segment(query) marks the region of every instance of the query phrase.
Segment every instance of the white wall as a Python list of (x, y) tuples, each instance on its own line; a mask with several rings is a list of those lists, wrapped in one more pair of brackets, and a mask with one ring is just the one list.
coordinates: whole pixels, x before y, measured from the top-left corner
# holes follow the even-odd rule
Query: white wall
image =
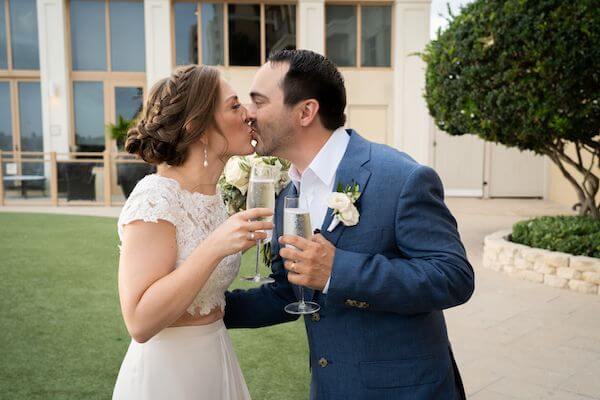
[(432, 165), (432, 139), (430, 133), (430, 118), (423, 95), (425, 79), (425, 63), (412, 53), (423, 51), (429, 39), (430, 5), (430, 0), (396, 0), (394, 15), (394, 83), (393, 102), (394, 132), (392, 144), (397, 148), (406, 152), (422, 164)]
[(171, 33), (171, 9), (170, 0), (144, 0), (145, 36), (146, 72), (147, 86), (148, 91), (151, 89), (154, 83), (161, 79), (169, 76), (172, 72), (173, 60)]
[(69, 111), (70, 97), (67, 57), (67, 43), (65, 19), (66, 10), (64, 0), (37, 0), (38, 26), (40, 54), (40, 68), (43, 134), (44, 151), (69, 152), (70, 115)]

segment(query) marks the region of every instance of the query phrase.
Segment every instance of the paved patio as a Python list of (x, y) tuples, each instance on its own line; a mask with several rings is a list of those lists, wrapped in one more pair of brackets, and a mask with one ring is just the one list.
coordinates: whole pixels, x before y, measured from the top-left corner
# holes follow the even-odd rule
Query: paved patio
[[(483, 237), (492, 232), (510, 227), (516, 221), (533, 216), (571, 213), (569, 209), (541, 200), (486, 200), (449, 198), (448, 203), (458, 221), (461, 234), (476, 272), (476, 290), (474, 296), (466, 305), (447, 311), (449, 331), (458, 363), (462, 373), (469, 399), (480, 400), (513, 399), (530, 399), (569, 400), (600, 399), (600, 296), (586, 295), (510, 278), (506, 275), (482, 268)], [(0, 211), (27, 212), (44, 212), (118, 217), (119, 208), (87, 207), (0, 207)]]
[(478, 400), (513, 399), (555, 399), (566, 400), (600, 399), (600, 296), (586, 295), (511, 278), (503, 274), (482, 267), (483, 237), (492, 232), (510, 227), (513, 223), (527, 217), (571, 213), (569, 209), (541, 200), (495, 200), (449, 199), (448, 203), (459, 223), (459, 228), (476, 273), (476, 292), (466, 305), (447, 311), (448, 328), (458, 363), (462, 373), (469, 399)]

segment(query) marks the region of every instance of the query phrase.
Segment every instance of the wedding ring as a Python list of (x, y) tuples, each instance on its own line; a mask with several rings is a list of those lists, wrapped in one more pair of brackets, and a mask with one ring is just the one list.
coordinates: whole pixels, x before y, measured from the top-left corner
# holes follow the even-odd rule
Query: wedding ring
[(254, 232), (250, 232), (249, 234), (250, 238), (250, 240), (254, 241), (255, 239), (255, 234)]
[(293, 260), (290, 266), (290, 270), (295, 273), (296, 273), (295, 266), (296, 266), (296, 262), (294, 261)]

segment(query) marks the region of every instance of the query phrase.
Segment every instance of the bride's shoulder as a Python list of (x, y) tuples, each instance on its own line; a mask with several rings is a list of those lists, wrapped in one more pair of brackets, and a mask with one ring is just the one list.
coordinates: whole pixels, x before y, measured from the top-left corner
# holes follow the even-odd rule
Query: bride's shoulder
[(175, 187), (176, 182), (169, 178), (163, 177), (155, 173), (147, 175), (140, 180), (136, 185), (132, 191), (131, 196), (137, 195), (154, 191), (165, 192), (172, 192)]
[(159, 219), (164, 219), (171, 222), (175, 222), (177, 218), (178, 203), (177, 190), (171, 179), (165, 178), (155, 174), (145, 176), (139, 181), (125, 203), (120, 215), (120, 225), (138, 219), (155, 222)]

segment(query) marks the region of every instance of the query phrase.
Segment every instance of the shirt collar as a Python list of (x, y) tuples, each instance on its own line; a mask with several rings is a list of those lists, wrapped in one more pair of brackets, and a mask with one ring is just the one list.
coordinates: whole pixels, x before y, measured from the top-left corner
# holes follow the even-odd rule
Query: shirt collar
[[(344, 127), (340, 127), (333, 132), (331, 136), (312, 161), (306, 171), (311, 170), (325, 185), (330, 186), (339, 165), (346, 151), (350, 138)], [(294, 165), (292, 164), (289, 170), (289, 174), (290, 178), (298, 190), (302, 176)]]

